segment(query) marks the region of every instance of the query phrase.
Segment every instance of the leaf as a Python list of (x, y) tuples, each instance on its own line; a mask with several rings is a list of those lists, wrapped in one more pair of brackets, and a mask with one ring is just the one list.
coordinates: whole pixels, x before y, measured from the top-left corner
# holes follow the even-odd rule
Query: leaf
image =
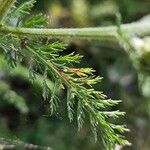
[[(118, 118), (125, 113), (118, 111), (110, 111), (110, 108), (117, 105), (121, 101), (117, 101), (109, 99), (100, 91), (95, 90), (93, 86), (101, 81), (101, 77), (96, 77), (94, 74), (95, 70), (91, 68), (78, 68), (73, 65), (80, 62), (81, 56), (77, 54), (73, 53), (66, 55), (62, 55), (62, 52), (66, 49), (66, 45), (60, 42), (50, 42), (49, 38), (46, 39), (42, 37), (30, 36), (31, 35), (11, 34), (13, 33), (8, 34), (2, 33), (0, 36), (0, 46), (5, 54), (8, 62), (14, 68), (18, 62), (20, 63), (19, 58), (26, 60), (30, 60), (28, 68), (29, 70), (29, 79), (33, 81), (37, 78), (35, 78), (35, 73), (41, 73), (43, 76), (43, 93), (42, 93), (44, 100), (49, 100), (49, 107), (52, 114), (58, 110), (59, 105), (60, 101), (58, 95), (58, 90), (66, 88), (67, 90), (67, 104), (68, 116), (71, 122), (75, 113), (77, 113), (77, 121), (79, 130), (83, 127), (85, 120), (86, 116), (88, 117), (91, 125), (92, 131), (94, 134), (95, 140), (97, 139), (97, 135), (100, 131), (100, 136), (106, 149), (113, 150), (116, 144), (124, 145), (129, 143), (125, 139), (121, 134), (127, 130), (124, 126), (112, 124), (110, 120)], [(14, 7), (8, 15), (5, 23), (15, 27), (18, 34), (21, 29), (21, 26), (29, 27), (34, 29), (43, 27), (47, 17), (42, 17), (42, 14), (36, 15), (29, 17), (29, 19), (25, 19), (25, 16), (28, 15), (36, 0), (30, 0), (22, 3), (21, 5)], [(46, 80), (47, 78), (51, 79), (54, 84), (53, 89), (50, 89), (48, 84)], [(22, 47), (22, 40), (27, 38), (28, 42)], [(76, 111), (74, 104), (76, 100), (78, 104)], [(118, 28), (118, 34), (121, 31), (119, 23)], [(37, 70), (33, 69), (36, 65)]]
[(15, 18), (22, 19), (25, 15), (29, 14), (31, 9), (34, 5), (34, 3), (37, 1), (35, 0), (29, 0), (25, 2), (18, 6), (11, 12), (10, 17)]
[(73, 119), (73, 115), (74, 111), (73, 108), (74, 110), (73, 104), (74, 106), (74, 101), (75, 93), (73, 92), (74, 91), (68, 88), (67, 93), (67, 104), (68, 116), (70, 120), (71, 123)]
[(84, 113), (84, 107), (80, 99), (78, 102), (77, 113), (77, 117), (78, 127), (79, 131), (82, 127), (84, 123), (85, 114)]
[(45, 101), (46, 100), (49, 98), (50, 91), (50, 88), (48, 86), (46, 81), (47, 77), (47, 70), (49, 69), (45, 68), (44, 72), (43, 85), (43, 93), (42, 95)]
[(32, 58), (29, 62), (29, 79), (33, 84), (33, 82), (36, 78), (36, 73), (33, 68), (34, 62)]
[(51, 114), (52, 114), (57, 111), (57, 109), (59, 105), (59, 99), (56, 94), (58, 90), (60, 87), (60, 81), (58, 80), (59, 81), (55, 81), (53, 91), (51, 93), (51, 97), (49, 103), (50, 101), (50, 108)]
[(40, 28), (44, 27), (44, 26), (47, 22), (47, 16), (40, 13), (41, 14), (34, 15), (30, 17), (23, 22), (22, 22), (20, 26), (29, 28), (33, 27)]

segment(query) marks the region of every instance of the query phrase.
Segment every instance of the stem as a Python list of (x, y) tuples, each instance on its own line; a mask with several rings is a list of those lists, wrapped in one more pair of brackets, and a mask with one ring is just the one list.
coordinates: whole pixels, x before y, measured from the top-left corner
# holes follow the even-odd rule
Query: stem
[[(1, 25), (0, 28), (0, 32), (6, 33), (10, 33), (22, 35), (37, 36), (44, 36), (52, 38), (66, 38), (84, 39), (94, 39), (103, 40), (114, 41), (118, 41), (117, 36), (118, 38), (117, 27), (115, 26), (104, 27), (86, 28), (68, 28), (50, 29), (46, 29), (28, 28), (20, 28), (12, 27)], [(121, 25), (121, 28), (123, 33), (131, 36), (132, 35), (136, 34), (138, 36), (146, 36), (150, 35), (150, 28), (149, 21), (150, 23), (149, 19), (148, 21), (141, 21), (128, 24)]]
[(0, 138), (0, 148), (5, 149), (11, 150), (14, 149), (21, 149), (19, 148), (23, 149), (34, 150), (32, 149), (36, 150), (40, 150), (38, 149), (45, 150), (52, 150), (52, 148), (50, 147), (45, 147), (37, 145), (36, 145), (25, 143), (19, 140), (14, 140), (2, 138)]
[(10, 8), (14, 3), (16, 0), (0, 0), (0, 21), (1, 23), (7, 14)]

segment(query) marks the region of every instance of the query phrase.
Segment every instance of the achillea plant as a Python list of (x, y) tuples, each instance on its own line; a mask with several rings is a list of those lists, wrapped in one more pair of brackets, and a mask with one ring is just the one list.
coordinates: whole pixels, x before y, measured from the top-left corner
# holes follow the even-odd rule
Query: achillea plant
[[(50, 42), (48, 38), (70, 38), (93, 39), (117, 41), (118, 39), (117, 27), (90, 28), (76, 29), (48, 29), (44, 28), (47, 22), (47, 16), (40, 14), (27, 17), (36, 0), (25, 1), (20, 6), (16, 5), (16, 0), (0, 0), (0, 48), (2, 48), (6, 59), (9, 65), (13, 68), (24, 60), (28, 60), (29, 80), (34, 81), (38, 75), (37, 72), (40, 72), (43, 76), (43, 91), (42, 95), (45, 100), (49, 100), (50, 109), (52, 114), (57, 110), (60, 104), (60, 101), (57, 95), (57, 91), (60, 89), (67, 89), (67, 100), (68, 118), (73, 121), (75, 112), (77, 115), (78, 128), (81, 129), (84, 124), (85, 115), (89, 117), (91, 128), (96, 140), (101, 138), (106, 149), (113, 150), (116, 144), (123, 145), (128, 145), (129, 143), (122, 134), (129, 130), (123, 125), (117, 125), (110, 122), (109, 118), (115, 119), (125, 114), (125, 113), (118, 110), (114, 111), (108, 111), (108, 107), (114, 106), (121, 102), (120, 100), (115, 100), (107, 99), (107, 96), (100, 91), (96, 91), (92, 86), (101, 82), (101, 77), (95, 77), (93, 68), (75, 68), (75, 64), (80, 62), (82, 57), (78, 54), (73, 53), (66, 55), (62, 55), (62, 53), (65, 49), (66, 45), (60, 42)], [(132, 23), (134, 24), (124, 25), (122, 27), (122, 31), (131, 36), (131, 30), (134, 29), (134, 33), (138, 35), (145, 35), (147, 34), (146, 30), (150, 28), (148, 24)], [(47, 82), (47, 78), (50, 78), (54, 84), (53, 90), (50, 88)], [(77, 110), (74, 109), (75, 101), (77, 101)]]

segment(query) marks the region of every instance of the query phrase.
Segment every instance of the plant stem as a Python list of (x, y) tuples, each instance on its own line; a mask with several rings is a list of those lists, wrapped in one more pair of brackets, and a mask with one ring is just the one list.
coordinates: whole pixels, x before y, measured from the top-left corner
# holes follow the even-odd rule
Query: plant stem
[[(85, 28), (67, 28), (49, 29), (25, 28), (20, 28), (5, 26), (1, 25), (0, 28), (0, 32), (6, 33), (10, 33), (22, 35), (37, 36), (44, 36), (52, 38), (60, 38), (67, 39), (65, 38), (73, 39), (71, 38), (80, 39), (93, 39), (100, 40), (113, 41), (117, 41), (118, 34), (117, 31), (117, 27), (115, 26), (103, 27)], [(126, 35), (130, 35), (130, 36), (135, 34), (139, 36), (146, 36), (150, 35), (150, 30), (149, 19), (146, 23), (146, 21), (141, 21), (128, 24), (121, 25), (122, 32)]]
[(10, 8), (16, 0), (0, 0), (0, 21), (1, 23), (7, 14)]
[(37, 145), (29, 144), (30, 143), (25, 143), (19, 140), (13, 140), (2, 138), (0, 138), (0, 148), (5, 149), (12, 149), (10, 150), (15, 149), (20, 149), (20, 148), (24, 149), (33, 150), (33, 149), (36, 150), (40, 149), (43, 150), (52, 150), (52, 148), (50, 147), (45, 147)]

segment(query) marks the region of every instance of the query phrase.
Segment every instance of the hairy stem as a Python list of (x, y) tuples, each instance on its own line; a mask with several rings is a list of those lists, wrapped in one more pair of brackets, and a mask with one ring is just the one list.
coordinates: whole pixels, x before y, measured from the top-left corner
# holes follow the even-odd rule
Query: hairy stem
[[(118, 33), (117, 34), (117, 29), (115, 26), (103, 27), (85, 28), (72, 28), (64, 29), (66, 28), (53, 29), (49, 29), (25, 28), (20, 28), (5, 26), (1, 25), (0, 28), (0, 32), (6, 33), (10, 33), (23, 35), (38, 36), (44, 36), (52, 38), (62, 38), (67, 39), (65, 38), (88, 39), (106, 40), (111, 41), (117, 41)], [(150, 35), (150, 28), (149, 21), (150, 23), (149, 19), (148, 21), (141, 21), (128, 24), (121, 25), (122, 32), (125, 34), (129, 35), (133, 35), (135, 34), (139, 36), (146, 36)]]
[(0, 21), (1, 23), (7, 14), (10, 8), (14, 3), (16, 0), (0, 0)]

